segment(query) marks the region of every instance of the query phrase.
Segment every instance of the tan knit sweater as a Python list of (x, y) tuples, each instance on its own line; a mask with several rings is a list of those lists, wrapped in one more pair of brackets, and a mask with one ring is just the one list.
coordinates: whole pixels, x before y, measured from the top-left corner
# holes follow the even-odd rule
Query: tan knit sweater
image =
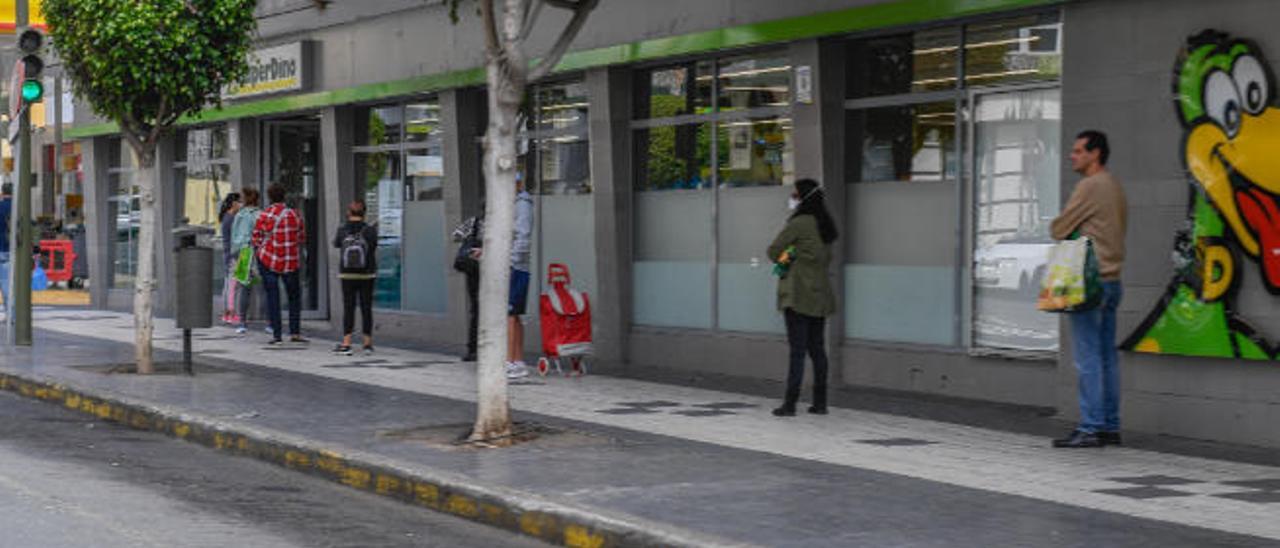
[(1125, 254), (1125, 238), (1127, 223), (1127, 201), (1123, 188), (1108, 171), (1104, 170), (1080, 180), (1059, 216), (1051, 222), (1051, 237), (1060, 240), (1065, 239), (1078, 229), (1083, 235), (1092, 239), (1099, 264), (1099, 272), (1102, 279), (1108, 281), (1119, 281)]

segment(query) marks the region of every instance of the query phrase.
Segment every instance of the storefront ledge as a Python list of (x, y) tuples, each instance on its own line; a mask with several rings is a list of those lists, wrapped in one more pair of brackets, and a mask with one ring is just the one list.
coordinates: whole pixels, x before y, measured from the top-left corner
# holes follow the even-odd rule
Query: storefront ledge
[(994, 359), (1013, 362), (1020, 362), (1046, 364), (1054, 364), (1058, 361), (1059, 353), (1055, 351), (1025, 351), (1006, 349), (982, 348), (970, 348), (936, 345), (881, 341), (876, 341), (864, 339), (844, 339), (843, 344), (845, 348), (861, 348), (882, 351), (923, 354), (940, 354), (962, 356), (984, 359)]
[(967, 352), (971, 357), (980, 358), (990, 358), (999, 359), (1007, 361), (1024, 362), (1056, 363), (1060, 357), (1060, 353), (1055, 351), (1020, 350), (1006, 349), (984, 348), (972, 348)]
[(671, 336), (693, 338), (702, 337), (706, 338), (746, 340), (760, 342), (773, 342), (786, 343), (786, 336), (782, 333), (745, 332), (699, 328), (689, 328), (646, 326), (632, 326), (632, 334), (656, 336)]

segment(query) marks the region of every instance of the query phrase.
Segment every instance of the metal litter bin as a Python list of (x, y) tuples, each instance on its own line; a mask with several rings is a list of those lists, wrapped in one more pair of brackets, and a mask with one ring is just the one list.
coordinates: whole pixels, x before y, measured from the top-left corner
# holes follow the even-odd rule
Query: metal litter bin
[(175, 318), (177, 327), (183, 330), (183, 352), (184, 366), (188, 374), (192, 373), (191, 329), (210, 328), (213, 324), (213, 248), (205, 241), (215, 233), (212, 228), (200, 226), (182, 225), (173, 230), (176, 243), (175, 254), (176, 285)]

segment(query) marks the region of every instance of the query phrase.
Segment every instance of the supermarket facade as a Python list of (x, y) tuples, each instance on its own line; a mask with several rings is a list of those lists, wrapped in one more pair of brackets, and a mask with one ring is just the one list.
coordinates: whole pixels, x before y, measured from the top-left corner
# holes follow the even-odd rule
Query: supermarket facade
[[(1261, 0), (1212, 4), (1188, 0), (862, 0), (661, 2), (601, 2), (556, 73), (530, 88), (521, 165), (536, 203), (534, 279), (551, 263), (567, 263), (577, 286), (591, 294), (597, 355), (606, 366), (782, 379), (787, 345), (764, 249), (785, 220), (788, 186), (798, 178), (818, 178), (842, 227), (832, 273), (841, 302), (827, 332), (835, 383), (1051, 408), (1068, 417), (1075, 415), (1075, 375), (1064, 321), (1033, 309), (1043, 267), (1047, 227), (1077, 180), (1064, 160), (1076, 132), (1095, 127), (1112, 136), (1112, 170), (1128, 189), (1131, 221), (1120, 321), (1125, 429), (1280, 447), (1280, 368), (1272, 362), (1280, 337), (1278, 231), (1270, 222), (1280, 184), (1280, 160), (1255, 152), (1269, 143), (1276, 94), (1270, 59), (1280, 59), (1280, 44), (1269, 30), (1280, 8)], [(378, 336), (460, 347), (467, 329), (464, 281), (453, 269), (452, 227), (477, 212), (482, 199), (481, 138), (486, 121), (481, 32), (473, 15), (453, 26), (438, 1), (331, 2), (259, 1), (259, 43), (251, 80), (228, 93), (225, 107), (175, 131), (161, 146), (156, 167), (163, 225), (214, 224), (220, 197), (241, 187), (280, 182), (306, 219), (309, 241), (303, 271), (303, 310), (310, 319), (337, 321), (342, 311), (330, 238), (346, 202), (364, 197), (380, 227), (376, 312)], [(114, 131), (79, 107), (65, 132), (87, 228), (93, 306), (128, 311), (137, 252), (131, 154)], [(171, 235), (158, 241), (161, 313), (173, 306)], [(549, 9), (533, 49), (544, 52), (562, 15)]]

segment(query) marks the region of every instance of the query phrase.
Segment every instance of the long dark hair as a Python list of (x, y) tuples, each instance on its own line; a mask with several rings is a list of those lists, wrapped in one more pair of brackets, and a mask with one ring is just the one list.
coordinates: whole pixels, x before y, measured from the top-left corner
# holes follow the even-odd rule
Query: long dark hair
[(830, 244), (838, 238), (838, 231), (836, 224), (825, 206), (823, 192), (818, 182), (812, 179), (801, 179), (795, 183), (795, 190), (801, 202), (791, 217), (792, 218), (803, 215), (811, 215), (816, 219), (821, 239), (825, 244)]
[(221, 221), (227, 213), (241, 197), (239, 193), (231, 192), (224, 199), (219, 210), (218, 219)]

